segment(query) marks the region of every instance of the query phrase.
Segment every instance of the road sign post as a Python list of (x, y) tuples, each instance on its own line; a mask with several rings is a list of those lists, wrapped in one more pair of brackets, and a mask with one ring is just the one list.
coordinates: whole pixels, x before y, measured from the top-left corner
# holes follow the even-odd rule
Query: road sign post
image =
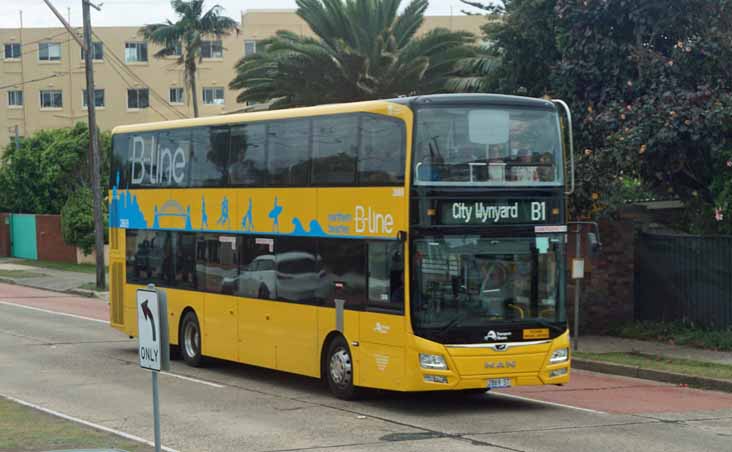
[(155, 440), (155, 452), (161, 452), (159, 403), (158, 372), (169, 370), (169, 348), (166, 293), (151, 284), (145, 289), (138, 289), (136, 294), (138, 325), (138, 350), (140, 366), (151, 371), (152, 377), (153, 405)]

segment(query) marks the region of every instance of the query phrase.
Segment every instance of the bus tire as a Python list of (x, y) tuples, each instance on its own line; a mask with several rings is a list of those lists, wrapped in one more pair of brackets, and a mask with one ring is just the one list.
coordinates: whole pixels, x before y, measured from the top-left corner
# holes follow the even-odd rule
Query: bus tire
[(200, 367), (202, 363), (201, 344), (201, 335), (200, 326), (196, 315), (193, 311), (189, 311), (184, 316), (181, 322), (179, 339), (180, 345), (180, 352), (185, 363), (193, 367)]
[(351, 352), (346, 342), (342, 336), (338, 336), (331, 341), (328, 347), (328, 351), (326, 361), (326, 379), (331, 392), (338, 398), (346, 400), (352, 400), (358, 397), (357, 389), (353, 383), (354, 367)]

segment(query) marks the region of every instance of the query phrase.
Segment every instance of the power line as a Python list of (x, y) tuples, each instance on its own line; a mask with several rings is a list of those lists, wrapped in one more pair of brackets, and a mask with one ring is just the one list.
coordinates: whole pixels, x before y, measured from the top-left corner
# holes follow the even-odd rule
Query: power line
[(167, 100), (150, 86), (124, 63), (119, 56), (118, 56), (109, 48), (101, 37), (94, 33), (94, 36), (102, 42), (105, 48), (111, 56), (113, 60), (117, 62), (120, 66), (131, 78), (149, 89), (150, 93), (171, 111), (182, 119), (186, 119), (187, 115), (184, 114), (170, 105)]
[(54, 74), (52, 75), (36, 79), (26, 81), (17, 83), (0, 86), (0, 89), (4, 89), (14, 87), (22, 86), (28, 84), (53, 78), (61, 76), (64, 76), (65, 74)]
[(47, 37), (42, 38), (34, 41), (25, 42), (21, 42), (21, 47), (23, 47), (51, 40), (63, 35), (64, 35), (68, 32), (65, 30), (57, 34)]
[[(118, 74), (120, 78), (123, 82), (129, 89), (137, 89), (132, 83), (128, 81), (119, 69), (119, 62), (113, 59), (109, 60), (111, 68)], [(153, 106), (152, 102), (149, 102), (149, 108), (150, 108), (161, 116), (165, 121), (170, 119), (163, 113), (157, 109)]]

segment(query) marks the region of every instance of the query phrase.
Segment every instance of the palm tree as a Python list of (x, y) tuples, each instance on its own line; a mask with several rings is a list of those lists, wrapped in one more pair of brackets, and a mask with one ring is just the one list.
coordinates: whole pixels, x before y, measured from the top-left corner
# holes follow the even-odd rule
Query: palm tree
[(229, 88), (242, 90), (237, 98), (238, 102), (272, 102), (269, 108), (277, 108), (384, 98), (444, 91), (447, 81), (455, 76), (453, 72), (457, 62), (475, 55), (474, 36), (466, 32), (455, 32), (444, 29), (435, 29), (418, 38), (414, 36), (424, 21), (424, 13), (428, 5), (428, 0), (412, 0), (399, 16), (398, 11), (401, 0), (297, 0), (297, 14), (306, 22), (317, 37), (312, 39), (284, 30), (258, 44), (258, 53), (242, 58), (236, 65), (237, 74)]
[(171, 5), (178, 16), (178, 21), (174, 23), (168, 20), (164, 23), (150, 24), (140, 28), (139, 33), (147, 40), (163, 47), (154, 56), (159, 58), (179, 54), (177, 64), (183, 65), (186, 87), (191, 94), (194, 113), (194, 117), (199, 117), (196, 81), (197, 63), (201, 61), (201, 47), (203, 39), (207, 37), (213, 37), (220, 38), (228, 35), (233, 31), (238, 32), (238, 23), (231, 18), (221, 15), (223, 8), (219, 5), (212, 6), (207, 12), (203, 13), (203, 6), (204, 0), (172, 0)]

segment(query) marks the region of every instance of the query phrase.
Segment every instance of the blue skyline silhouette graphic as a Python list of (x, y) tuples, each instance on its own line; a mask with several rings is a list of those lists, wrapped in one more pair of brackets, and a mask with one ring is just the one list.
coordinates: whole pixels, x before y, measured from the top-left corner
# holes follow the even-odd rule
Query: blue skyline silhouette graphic
[(138, 203), (137, 197), (129, 192), (129, 190), (119, 190), (120, 175), (117, 171), (115, 184), (113, 187), (113, 192), (109, 215), (110, 225), (119, 228), (142, 229), (147, 228), (147, 223)]

